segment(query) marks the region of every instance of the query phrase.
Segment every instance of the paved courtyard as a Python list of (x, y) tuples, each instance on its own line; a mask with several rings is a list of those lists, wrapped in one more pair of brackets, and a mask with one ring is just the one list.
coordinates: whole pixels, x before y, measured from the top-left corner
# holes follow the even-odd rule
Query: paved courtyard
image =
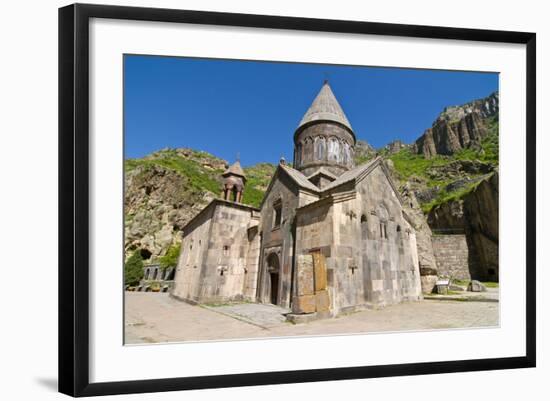
[(126, 344), (168, 342), (195, 341), (246, 338), (337, 334), (388, 331), (408, 331), (459, 328), (478, 328), (499, 326), (499, 313), (498, 290), (491, 289), (489, 293), (471, 300), (429, 299), (419, 302), (398, 304), (377, 310), (368, 310), (336, 318), (295, 325), (285, 321), (284, 315), (288, 310), (276, 306), (246, 303), (242, 304), (214, 306), (194, 306), (171, 298), (165, 293), (125, 292), (125, 340)]

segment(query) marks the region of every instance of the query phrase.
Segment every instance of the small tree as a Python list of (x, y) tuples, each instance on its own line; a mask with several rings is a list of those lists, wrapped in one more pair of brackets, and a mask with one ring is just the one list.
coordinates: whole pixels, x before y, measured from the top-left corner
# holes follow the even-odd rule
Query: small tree
[(139, 250), (136, 250), (125, 263), (124, 273), (125, 285), (137, 285), (142, 278), (144, 274), (143, 269), (143, 261)]
[(180, 252), (180, 248), (181, 248), (179, 244), (174, 245), (170, 246), (165, 255), (159, 258), (160, 267), (164, 270), (170, 267), (173, 267), (177, 265), (178, 260)]

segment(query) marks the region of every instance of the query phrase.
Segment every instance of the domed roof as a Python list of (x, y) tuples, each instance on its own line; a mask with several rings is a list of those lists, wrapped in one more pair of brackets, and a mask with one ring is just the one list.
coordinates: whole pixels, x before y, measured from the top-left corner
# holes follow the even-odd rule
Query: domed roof
[(298, 129), (305, 125), (314, 121), (325, 120), (334, 121), (343, 125), (353, 132), (351, 125), (336, 98), (330, 86), (326, 80), (321, 89), (308, 110), (303, 117), (298, 127)]

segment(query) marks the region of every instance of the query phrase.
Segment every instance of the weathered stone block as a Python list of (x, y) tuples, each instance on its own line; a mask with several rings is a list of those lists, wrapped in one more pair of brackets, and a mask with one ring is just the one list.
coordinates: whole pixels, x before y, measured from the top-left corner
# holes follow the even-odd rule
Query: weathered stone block
[(307, 295), (314, 295), (314, 282), (313, 263), (313, 259), (311, 255), (298, 255), (297, 260), (297, 292), (298, 296)]
[(428, 293), (428, 294), (433, 292), (437, 279), (437, 275), (425, 275), (420, 277), (421, 284), (421, 288), (423, 293)]
[(327, 288), (327, 271), (324, 256), (317, 253), (313, 255), (314, 266), (315, 282), (315, 291), (323, 290)]
[(469, 284), (468, 287), (468, 291), (477, 292), (483, 292), (487, 291), (487, 288), (480, 282), (476, 280), (472, 280)]
[(327, 289), (322, 291), (316, 292), (315, 296), (316, 310), (319, 312), (329, 311), (330, 309), (330, 302), (328, 293)]
[(437, 285), (435, 286), (437, 294), (442, 295), (446, 295), (448, 292), (448, 286), (446, 285)]
[(312, 313), (316, 311), (316, 295), (304, 295), (302, 296), (298, 296), (293, 303), (293, 313)]

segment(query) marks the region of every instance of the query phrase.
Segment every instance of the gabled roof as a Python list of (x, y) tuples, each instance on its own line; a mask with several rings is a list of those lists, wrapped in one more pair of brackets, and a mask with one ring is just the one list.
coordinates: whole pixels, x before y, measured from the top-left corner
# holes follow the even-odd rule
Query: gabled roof
[(223, 176), (228, 175), (237, 175), (242, 177), (245, 178), (245, 175), (243, 170), (240, 164), (239, 160), (235, 162), (224, 171)]
[(381, 157), (376, 157), (376, 158), (364, 164), (358, 166), (352, 169), (345, 172), (339, 177), (334, 181), (325, 187), (324, 190), (325, 191), (335, 188), (347, 182), (349, 182), (358, 178), (363, 174), (367, 174), (377, 165), (382, 161)]
[(325, 175), (325, 176), (334, 180), (338, 179), (336, 178), (338, 177), (323, 167), (321, 167), (313, 173), (311, 175), (307, 176), (307, 179), (310, 180), (315, 177), (319, 175)]
[(267, 188), (265, 192), (264, 196), (260, 205), (260, 209), (262, 208), (263, 204), (267, 198), (275, 181), (275, 179), (280, 173), (284, 174), (298, 187), (306, 190), (317, 195), (320, 193), (320, 189), (307, 179), (307, 177), (302, 173), (285, 164), (279, 164), (273, 175)]
[[(286, 165), (279, 164), (279, 165), (273, 176), (264, 196), (261, 207), (263, 203), (270, 191), (275, 178), (279, 172), (283, 172), (299, 187), (315, 194), (322, 199), (326, 197), (333, 197), (339, 193), (345, 193), (346, 191), (340, 192), (336, 189), (346, 183), (354, 181), (356, 184), (371, 173), (376, 167), (380, 166), (382, 170), (398, 199), (401, 204), (402, 202), (400, 194), (384, 164), (382, 157), (379, 156), (370, 161), (345, 172), (335, 180), (322, 189), (313, 184), (303, 173)], [(312, 176), (317, 175), (315, 172)]]
[(303, 117), (297, 129), (305, 125), (314, 121), (323, 120), (335, 121), (343, 125), (353, 132), (351, 125), (332, 91), (328, 81), (325, 81), (321, 89), (308, 110)]
[(328, 192), (348, 182), (353, 181), (357, 183), (369, 174), (378, 166), (380, 166), (389, 183), (398, 199), (401, 204), (403, 203), (398, 189), (393, 181), (389, 172), (383, 161), (382, 157), (378, 156), (376, 158), (351, 170), (344, 172), (339, 178), (328, 185), (323, 189), (323, 193)]
[(279, 165), (282, 170), (286, 172), (288, 176), (294, 180), (296, 184), (301, 187), (309, 190), (313, 192), (317, 193), (321, 190), (310, 181), (308, 179), (303, 173), (286, 165)]

